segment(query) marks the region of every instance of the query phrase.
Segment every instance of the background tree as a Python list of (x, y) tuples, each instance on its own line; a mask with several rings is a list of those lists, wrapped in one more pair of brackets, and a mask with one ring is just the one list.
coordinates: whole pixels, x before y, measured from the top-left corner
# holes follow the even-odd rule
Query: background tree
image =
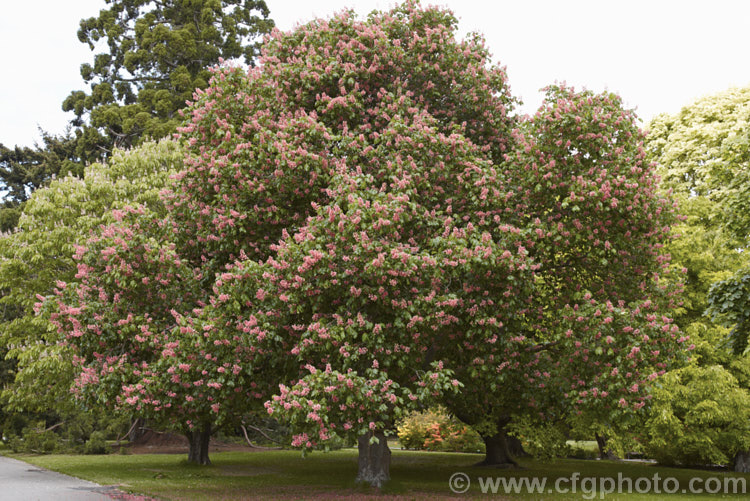
[(745, 388), (741, 387), (729, 371), (720, 366), (701, 367), (693, 365), (669, 373), (661, 380), (661, 384), (653, 392), (653, 409), (645, 427), (649, 437), (646, 448), (647, 455), (663, 464), (693, 466), (732, 464), (735, 455), (750, 448), (750, 396)]
[(726, 187), (726, 191), (721, 194), (720, 203), (725, 215), (725, 227), (738, 243), (738, 248), (734, 251), (743, 257), (743, 268), (736, 270), (732, 276), (713, 285), (709, 292), (710, 312), (715, 320), (730, 328), (735, 354), (747, 354), (750, 350), (750, 243), (750, 128), (746, 125), (750, 116), (750, 89), (742, 95), (745, 99), (734, 118), (738, 122), (744, 124), (744, 129), (729, 137), (722, 145), (721, 157), (726, 165), (720, 180)]
[(750, 117), (750, 88), (730, 90), (699, 99), (682, 109), (677, 115), (659, 115), (648, 126), (649, 132), (645, 145), (650, 160), (657, 163), (662, 186), (679, 204), (684, 219), (673, 231), (679, 237), (670, 242), (668, 249), (674, 265), (686, 269), (684, 304), (676, 313), (675, 319), (683, 330), (694, 338), (697, 346), (696, 354), (709, 364), (726, 362), (714, 348), (726, 344), (727, 331), (705, 314), (708, 306), (708, 292), (713, 284), (728, 278), (737, 270), (748, 264), (748, 253), (741, 250), (747, 247), (747, 232), (743, 232), (733, 221), (746, 212), (741, 209), (741, 186), (747, 186), (747, 159), (742, 157), (743, 138), (747, 137), (747, 121)]
[(43, 145), (36, 144), (33, 148), (16, 146), (12, 150), (0, 144), (0, 181), (4, 188), (2, 207), (0, 209), (0, 231), (7, 232), (15, 228), (22, 209), (22, 205), (36, 189), (46, 186), (54, 177), (63, 177), (69, 174), (82, 176), (83, 170), (75, 154), (75, 138), (70, 131), (61, 136), (56, 136), (40, 129)]
[(34, 306), (39, 297), (52, 296), (58, 283), (75, 280), (77, 266), (73, 258), (76, 246), (85, 243), (90, 233), (101, 225), (113, 222), (111, 211), (129, 204), (139, 203), (146, 206), (159, 204), (158, 193), (166, 184), (170, 174), (178, 169), (183, 160), (182, 150), (173, 142), (165, 141), (159, 144), (149, 143), (132, 152), (117, 151), (106, 165), (94, 164), (86, 168), (83, 178), (69, 176), (52, 181), (48, 187), (35, 191), (24, 205), (17, 231), (0, 238), (0, 301), (3, 312), (0, 345), (8, 347), (7, 357), (17, 366), (10, 384), (3, 388), (2, 398), (5, 409), (17, 413), (26, 411), (41, 413), (52, 411), (62, 414), (74, 412), (71, 400), (70, 387), (75, 376), (69, 347), (58, 345), (59, 338), (45, 319), (34, 314)]
[(243, 59), (245, 63), (252, 64), (258, 52), (258, 36), (269, 32), (274, 23), (268, 19), (268, 8), (263, 0), (169, 0), (161, 2), (146, 0), (109, 0), (98, 16), (81, 20), (78, 39), (95, 51), (101, 41), (106, 41), (107, 52), (96, 54), (93, 65), (85, 62), (81, 67), (81, 75), (90, 85), (90, 91), (75, 90), (63, 101), (63, 110), (74, 112), (75, 116), (71, 123), (82, 131), (77, 140), (77, 154), (85, 163), (108, 156), (114, 147), (126, 148), (146, 138), (162, 138), (173, 132), (181, 120), (178, 112), (192, 96), (194, 89), (206, 87), (209, 79), (208, 68), (224, 60)]
[[(651, 159), (657, 162), (664, 188), (671, 190), (686, 218), (674, 230), (680, 236), (668, 245), (675, 266), (685, 268), (685, 305), (676, 311), (676, 321), (684, 331), (690, 334), (696, 345), (695, 367), (687, 375), (720, 370), (713, 365), (720, 364), (729, 376), (717, 377), (717, 384), (723, 384), (720, 391), (729, 393), (748, 392), (746, 372), (747, 360), (748, 319), (750, 310), (748, 237), (749, 231), (747, 203), (750, 187), (748, 161), (748, 121), (750, 117), (750, 88), (735, 88), (696, 100), (674, 115), (660, 115), (650, 123), (646, 147)], [(750, 467), (750, 454), (733, 445), (722, 449), (722, 453), (730, 456), (737, 452), (735, 467), (744, 472)], [(741, 420), (741, 414), (724, 405), (711, 411), (714, 417), (724, 414)], [(670, 377), (672, 386), (688, 393), (692, 387), (679, 382), (684, 375), (680, 373)], [(697, 402), (706, 396), (703, 388), (695, 387), (695, 394), (687, 394), (684, 398)], [(670, 448), (675, 455), (672, 461), (680, 461), (693, 453)], [(669, 405), (676, 409), (682, 404), (663, 401), (660, 405)], [(708, 435), (716, 432), (711, 425), (703, 431)], [(729, 423), (730, 428), (741, 429), (742, 423)], [(660, 421), (656, 414), (651, 421), (652, 425)], [(713, 405), (707, 400), (704, 411)], [(737, 444), (745, 444), (742, 438)]]

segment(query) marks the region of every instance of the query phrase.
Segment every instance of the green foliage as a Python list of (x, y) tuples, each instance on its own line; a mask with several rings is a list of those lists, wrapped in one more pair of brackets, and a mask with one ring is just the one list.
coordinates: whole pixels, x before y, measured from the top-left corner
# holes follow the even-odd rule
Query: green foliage
[(750, 389), (750, 354), (745, 354), (734, 358), (729, 365), (728, 369), (737, 380), (741, 388)]
[(40, 130), (42, 136), (43, 144), (38, 144), (33, 148), (17, 146), (11, 150), (0, 144), (0, 180), (6, 192), (3, 197), (6, 204), (18, 205), (27, 200), (32, 192), (48, 183), (54, 176), (63, 177), (68, 174), (81, 175), (80, 168), (70, 159), (74, 158), (73, 147), (74, 137), (69, 132), (61, 136), (56, 136)]
[(397, 424), (397, 433), (399, 442), (404, 449), (440, 451), (449, 452), (484, 452), (484, 443), (480, 436), (472, 429), (454, 417), (449, 415), (443, 407), (437, 407), (422, 411), (412, 411)]
[(123, 148), (140, 143), (145, 138), (162, 138), (173, 132), (181, 120), (179, 112), (192, 97), (195, 89), (205, 87), (209, 79), (208, 69), (222, 60), (244, 59), (247, 64), (252, 63), (258, 51), (257, 36), (269, 32), (274, 23), (268, 19), (268, 8), (263, 0), (167, 0), (159, 3), (146, 0), (113, 0), (96, 16), (81, 20), (77, 38), (94, 50), (98, 42), (105, 40), (107, 51), (95, 55), (93, 64), (86, 63), (81, 66), (81, 77), (90, 84), (90, 91), (75, 90), (64, 100), (62, 109), (76, 113), (72, 124), (82, 130), (76, 146), (78, 154), (85, 161), (97, 160), (110, 153), (114, 146)]
[(13, 230), (17, 225), (22, 210), (22, 206), (15, 207), (11, 204), (5, 204), (5, 206), (0, 208), (0, 233), (7, 233)]
[(596, 441), (569, 441), (566, 442), (569, 448), (567, 455), (569, 458), (580, 459), (585, 459), (589, 460), (599, 458), (599, 450)]
[(713, 284), (709, 292), (709, 305), (708, 312), (712, 315), (712, 319), (730, 328), (730, 335), (732, 342), (732, 347), (735, 354), (746, 354), (750, 349), (749, 343), (750, 339), (750, 265), (735, 272), (733, 276)]
[[(69, 412), (58, 413), (51, 411), (45, 414), (23, 412), (11, 412), (5, 422), (0, 424), (4, 439), (8, 446), (16, 452), (41, 453), (59, 453), (74, 454), (87, 453), (97, 443), (107, 444), (105, 439), (115, 439), (120, 437), (127, 431), (129, 423), (127, 417), (103, 413), (96, 409), (84, 410), (74, 409)], [(91, 445), (87, 444), (92, 440)]]
[(89, 438), (85, 443), (83, 450), (84, 454), (106, 454), (108, 451), (105, 434), (101, 431), (94, 431)]
[(534, 457), (543, 460), (550, 460), (556, 458), (566, 457), (570, 454), (571, 450), (567, 443), (567, 439), (566, 435), (567, 429), (560, 423), (541, 423), (533, 421), (524, 421), (516, 420), (509, 427), (511, 434), (519, 439), (523, 445), (525, 451)]
[(4, 198), (6, 203), (19, 204), (28, 199), (29, 191), (39, 187), (46, 180), (50, 177), (51, 173), (46, 170), (43, 165), (40, 152), (31, 148), (17, 146), (13, 149), (9, 149), (0, 144), (0, 178), (6, 191)]
[(738, 451), (747, 450), (750, 445), (750, 396), (747, 390), (741, 387), (731, 373), (720, 366), (701, 367), (690, 366), (666, 374), (653, 389), (653, 399), (645, 429), (648, 437), (644, 448), (648, 455), (663, 464), (702, 465), (727, 465)]
[[(750, 227), (748, 204), (750, 185), (748, 122), (750, 118), (750, 87), (732, 89), (696, 100), (674, 115), (660, 115), (651, 122), (646, 147), (652, 160), (658, 163), (664, 185), (679, 202), (684, 219), (675, 229), (676, 238), (668, 246), (675, 267), (683, 268), (685, 276), (684, 304), (676, 313), (676, 321), (696, 345), (696, 362), (705, 369), (687, 368), (685, 373), (668, 374), (664, 384), (681, 388), (670, 397), (675, 401), (668, 403), (669, 393), (660, 389), (649, 423), (652, 437), (649, 448), (666, 462), (703, 462), (726, 463), (735, 450), (749, 446), (741, 431), (742, 409), (740, 404), (750, 386), (745, 368), (750, 324), (750, 256), (748, 250)], [(698, 379), (689, 396), (697, 407), (689, 413), (684, 409), (687, 384), (682, 379), (695, 377), (702, 369), (706, 376), (718, 374), (716, 396), (706, 389), (707, 382)], [(715, 432), (722, 417), (728, 421), (726, 435), (714, 437)], [(681, 427), (686, 428), (686, 437), (676, 436)], [(659, 438), (657, 430), (662, 428), (665, 436)], [(697, 426), (690, 426), (690, 422), (700, 420)], [(726, 370), (721, 370), (714, 364), (721, 364)], [(730, 372), (740, 381), (731, 380)], [(706, 402), (699, 400), (705, 394)]]
[(2, 205), (0, 205), (0, 232), (6, 233), (16, 228), (25, 202), (35, 190), (47, 185), (52, 179), (70, 174), (78, 176), (82, 175), (82, 166), (78, 163), (75, 154), (75, 138), (69, 131), (59, 136), (52, 135), (40, 129), (43, 141), (42, 145), (36, 144), (34, 148), (24, 147), (7, 148), (0, 144), (0, 182), (4, 191)]
[(58, 433), (52, 430), (46, 430), (43, 428), (44, 422), (39, 422), (34, 426), (27, 427), (22, 430), (21, 436), (11, 435), (8, 441), (9, 447), (15, 452), (21, 452), (43, 454), (49, 454), (62, 451), (65, 447)]
[(51, 296), (60, 283), (74, 279), (78, 270), (73, 258), (75, 247), (84, 243), (92, 230), (113, 220), (112, 210), (139, 203), (159, 211), (161, 206), (158, 194), (166, 185), (169, 177), (183, 162), (183, 152), (175, 142), (165, 141), (159, 143), (150, 143), (130, 152), (117, 151), (107, 165), (94, 164), (86, 168), (83, 179), (70, 176), (53, 181), (49, 187), (35, 191), (25, 205), (19, 222), (18, 231), (0, 238), (0, 288), (3, 292), (0, 302), (5, 310), (14, 312), (3, 317), (0, 345), (10, 348), (7, 355), (17, 361), (18, 369), (14, 383), (2, 392), (6, 408), (44, 412), (51, 409), (60, 410), (71, 406), (70, 385), (74, 376), (69, 348), (57, 344), (58, 338), (48, 322), (35, 314), (34, 307), (41, 297)]
[[(747, 192), (750, 188), (748, 161), (747, 123), (750, 118), (750, 87), (732, 89), (696, 100), (674, 115), (660, 115), (651, 122), (645, 146), (650, 160), (657, 163), (663, 189), (668, 190), (679, 203), (684, 219), (673, 231), (678, 237), (667, 246), (675, 267), (685, 269), (683, 305), (676, 313), (676, 322), (691, 336), (697, 347), (696, 354), (703, 364), (728, 363), (729, 354), (725, 342), (728, 332), (721, 324), (736, 330), (732, 349), (742, 351), (746, 345), (747, 327), (739, 323), (747, 307), (747, 299), (742, 300), (741, 283), (746, 272), (738, 271), (750, 264), (750, 253), (741, 251), (748, 245)], [(704, 314), (710, 305), (712, 318)]]

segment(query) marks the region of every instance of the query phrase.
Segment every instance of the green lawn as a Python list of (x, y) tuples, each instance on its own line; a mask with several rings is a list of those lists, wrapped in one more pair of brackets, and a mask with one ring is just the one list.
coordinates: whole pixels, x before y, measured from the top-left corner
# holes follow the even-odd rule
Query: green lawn
[[(506, 478), (544, 478), (548, 484), (542, 493), (505, 494), (501, 483), (495, 499), (602, 499), (598, 493), (592, 492), (592, 483), (598, 484), (604, 476), (617, 482), (618, 474), (633, 481), (633, 494), (607, 494), (603, 499), (651, 500), (655, 501), (663, 499), (710, 500), (723, 498), (748, 499), (746, 494), (724, 495), (720, 494), (682, 495), (682, 490), (688, 490), (690, 478), (697, 477), (696, 485), (713, 488), (728, 477), (740, 477), (750, 484), (750, 475), (743, 476), (731, 473), (659, 467), (639, 463), (577, 460), (562, 460), (554, 462), (520, 461), (526, 469), (513, 471), (471, 467), (481, 455), (394, 451), (391, 469), (392, 480), (382, 492), (354, 484), (357, 466), (355, 449), (326, 453), (314, 453), (304, 458), (297, 451), (279, 451), (248, 453), (232, 452), (212, 454), (213, 466), (199, 467), (186, 464), (184, 455), (32, 456), (13, 455), (34, 464), (106, 485), (119, 485), (124, 490), (170, 500), (313, 499), (487, 499), (480, 489), (479, 477)], [(677, 487), (677, 494), (668, 495), (664, 493), (636, 494), (638, 477), (652, 479), (656, 473), (662, 479), (671, 477), (679, 481), (679, 486), (673, 482), (667, 485), (668, 490)], [(459, 472), (468, 473), (472, 486), (466, 494), (453, 494), (449, 487), (449, 478)], [(549, 493), (556, 483), (572, 492), (572, 476), (578, 472), (577, 493)], [(641, 480), (640, 488), (646, 487), (645, 480)], [(711, 476), (719, 479), (706, 482)]]

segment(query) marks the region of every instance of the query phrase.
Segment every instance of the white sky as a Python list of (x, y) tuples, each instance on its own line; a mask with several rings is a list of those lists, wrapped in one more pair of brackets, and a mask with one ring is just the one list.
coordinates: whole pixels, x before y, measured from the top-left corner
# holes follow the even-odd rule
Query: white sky
[[(750, 0), (422, 0), (424, 4), (448, 5), (461, 20), (461, 32), (478, 31), (484, 34), (495, 61), (507, 66), (512, 93), (525, 100), (524, 112), (532, 113), (540, 102), (539, 88), (558, 81), (598, 91), (606, 89), (617, 92), (646, 121), (661, 112), (673, 113), (696, 98), (735, 86), (750, 85), (750, 67), (747, 56), (750, 50)], [(59, 134), (73, 115), (61, 111), (61, 103), (71, 90), (85, 88), (79, 73), (80, 63), (93, 61), (93, 53), (76, 38), (79, 19), (94, 16), (106, 6), (104, 0), (4, 0), (0, 10), (0, 142), (7, 146), (30, 145), (39, 140), (37, 126)], [(265, 0), (277, 25), (285, 30), (314, 17), (326, 17), (348, 6), (363, 16), (373, 9), (387, 9), (396, 3), (391, 0)]]

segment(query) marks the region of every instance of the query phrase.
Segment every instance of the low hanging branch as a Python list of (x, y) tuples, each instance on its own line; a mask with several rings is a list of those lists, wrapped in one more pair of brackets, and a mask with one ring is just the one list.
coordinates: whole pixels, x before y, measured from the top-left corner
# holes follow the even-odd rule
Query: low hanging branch
[(139, 421), (138, 419), (135, 419), (129, 430), (123, 436), (118, 438), (117, 441), (118, 446), (120, 442), (131, 434), (137, 425), (138, 425)]
[(61, 421), (61, 422), (55, 424), (43, 430), (39, 429), (36, 430), (38, 434), (39, 433), (43, 433), (54, 430), (55, 429), (65, 424), (65, 421)]
[(251, 442), (248, 435), (246, 428), (250, 428), (255, 431), (261, 434), (263, 437), (272, 442), (281, 445), (285, 445), (280, 442), (270, 437), (266, 434), (260, 429), (256, 427), (242, 423), (240, 426), (243, 432), (245, 438), (249, 446), (256, 448), (265, 448), (256, 445)]
[(540, 352), (551, 348), (555, 346), (560, 343), (557, 341), (552, 341), (554, 342), (549, 342), (537, 345), (527, 348), (527, 351), (534, 353)]

